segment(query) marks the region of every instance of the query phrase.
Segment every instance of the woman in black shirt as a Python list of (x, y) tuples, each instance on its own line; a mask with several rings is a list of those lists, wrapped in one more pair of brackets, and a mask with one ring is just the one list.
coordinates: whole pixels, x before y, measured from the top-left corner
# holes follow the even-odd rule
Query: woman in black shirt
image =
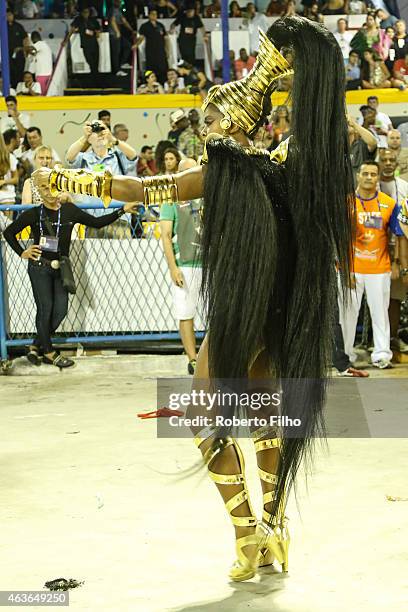
[[(60, 369), (74, 365), (73, 360), (61, 356), (53, 349), (51, 338), (67, 314), (68, 306), (68, 293), (62, 282), (60, 270), (60, 256), (69, 256), (72, 229), (76, 223), (95, 228), (102, 228), (116, 221), (122, 214), (135, 212), (136, 204), (129, 203), (105, 216), (95, 217), (87, 213), (68, 201), (63, 202), (62, 195), (55, 197), (41, 189), (43, 204), (24, 211), (4, 232), (4, 237), (15, 252), (23, 259), (28, 259), (28, 272), (32, 287), (37, 309), (36, 320), (37, 335), (27, 354), (29, 361), (35, 365), (41, 365), (39, 353), (43, 352), (43, 363), (57, 365)], [(25, 249), (19, 243), (16, 236), (27, 227), (30, 227), (34, 244)]]
[(193, 65), (195, 64), (196, 40), (196, 35), (198, 30), (202, 31), (204, 43), (208, 41), (205, 31), (204, 25), (200, 17), (195, 14), (195, 9), (190, 2), (185, 11), (181, 13), (171, 25), (170, 32), (174, 32), (176, 26), (180, 26), (180, 30), (178, 38), (179, 50), (183, 61)]

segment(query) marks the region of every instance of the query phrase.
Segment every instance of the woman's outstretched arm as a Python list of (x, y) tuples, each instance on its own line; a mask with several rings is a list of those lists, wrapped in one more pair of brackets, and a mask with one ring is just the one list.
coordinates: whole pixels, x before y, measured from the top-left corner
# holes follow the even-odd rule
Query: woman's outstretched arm
[[(144, 190), (147, 186), (151, 196), (148, 200), (154, 200), (154, 192), (160, 193), (160, 186), (164, 179), (170, 179), (169, 175), (148, 177), (144, 179), (132, 177), (120, 176), (111, 177), (110, 175), (80, 170), (67, 170), (58, 168), (52, 171), (46, 167), (35, 171), (32, 176), (38, 188), (47, 190), (51, 187), (51, 192), (67, 192), (91, 195), (99, 197), (107, 204), (113, 199), (124, 202), (145, 202)], [(184, 201), (198, 198), (203, 196), (203, 166), (195, 166), (174, 176), (178, 190), (178, 201)]]
[[(202, 197), (203, 193), (203, 166), (197, 166), (177, 174), (175, 177), (178, 189), (179, 201), (185, 201)], [(120, 201), (129, 202), (135, 201), (144, 202), (144, 189), (142, 180), (138, 178), (122, 176), (115, 176), (112, 181), (111, 193), (113, 199)], [(148, 177), (152, 181), (160, 177)]]

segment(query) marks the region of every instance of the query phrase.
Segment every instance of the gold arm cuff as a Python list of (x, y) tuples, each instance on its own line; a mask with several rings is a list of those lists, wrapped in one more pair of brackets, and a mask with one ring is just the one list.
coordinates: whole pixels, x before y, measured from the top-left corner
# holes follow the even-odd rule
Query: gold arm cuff
[(177, 203), (179, 200), (177, 183), (174, 175), (170, 175), (164, 176), (145, 177), (141, 179), (143, 184), (144, 202), (146, 206), (169, 204)]
[(50, 173), (49, 182), (50, 193), (55, 196), (60, 192), (67, 192), (79, 195), (86, 195), (95, 197), (101, 199), (105, 207), (108, 207), (112, 199), (111, 195), (112, 181), (112, 174), (107, 170), (101, 173), (97, 173), (84, 170), (72, 170), (57, 167)]

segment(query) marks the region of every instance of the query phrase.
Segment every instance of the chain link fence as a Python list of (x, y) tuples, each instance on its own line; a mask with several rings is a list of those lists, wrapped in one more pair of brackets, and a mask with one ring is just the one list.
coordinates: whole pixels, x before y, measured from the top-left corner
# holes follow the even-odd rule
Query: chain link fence
[[(170, 277), (161, 244), (157, 210), (146, 211), (141, 207), (138, 215), (126, 215), (111, 225), (99, 230), (78, 226), (74, 228), (70, 256), (78, 293), (70, 295), (68, 313), (54, 338), (56, 343), (102, 344), (106, 342), (118, 347), (124, 342), (169, 339), (179, 338), (177, 322), (173, 314)], [(1, 359), (6, 360), (10, 347), (28, 345), (35, 335), (35, 305), (27, 270), (27, 261), (18, 257), (1, 236), (0, 243), (0, 349)], [(5, 215), (16, 215), (31, 206), (0, 206), (0, 215), (5, 223)], [(78, 205), (92, 214), (98, 209), (104, 209), (101, 205)], [(30, 244), (29, 234), (27, 230), (21, 234), (21, 246)], [(203, 330), (204, 324), (201, 315), (196, 320), (196, 329)]]

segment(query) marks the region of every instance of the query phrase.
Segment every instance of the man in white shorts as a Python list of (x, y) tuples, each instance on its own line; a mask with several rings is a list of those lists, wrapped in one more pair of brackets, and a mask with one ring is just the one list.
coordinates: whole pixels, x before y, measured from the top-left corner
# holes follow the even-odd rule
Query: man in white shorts
[[(196, 362), (196, 344), (194, 328), (194, 319), (198, 309), (202, 272), (199, 256), (199, 237), (201, 200), (194, 200), (187, 202), (162, 205), (160, 213), (161, 238), (172, 281), (172, 295), (175, 316), (179, 322), (179, 329), (184, 349), (188, 357), (188, 374), (194, 374)], [(178, 171), (182, 171), (197, 164), (194, 159), (181, 160)]]

